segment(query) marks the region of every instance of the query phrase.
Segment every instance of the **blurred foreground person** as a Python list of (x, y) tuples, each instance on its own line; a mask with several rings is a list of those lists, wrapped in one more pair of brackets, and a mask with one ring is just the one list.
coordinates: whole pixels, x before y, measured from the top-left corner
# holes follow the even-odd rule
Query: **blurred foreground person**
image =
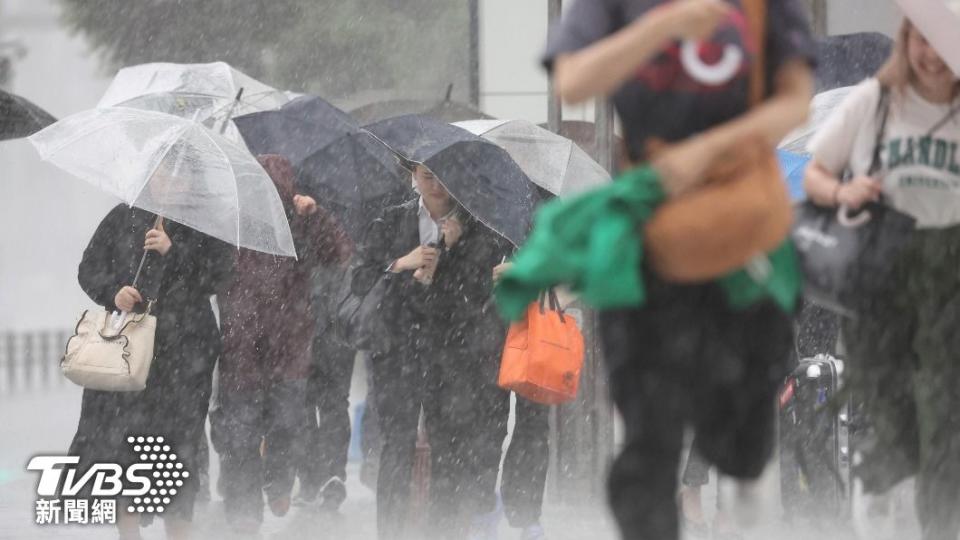
[[(563, 100), (576, 103), (595, 96), (611, 95), (622, 120), (629, 159), (635, 163), (652, 162), (660, 174), (668, 198), (697, 189), (715, 162), (752, 136), (771, 147), (806, 119), (812, 92), (811, 62), (814, 48), (798, 1), (774, 0), (763, 3), (766, 29), (764, 42), (758, 43), (751, 33), (750, 15), (739, 3), (716, 0), (579, 0), (573, 4), (549, 43), (545, 61)], [(684, 284), (668, 283), (644, 264), (645, 301), (642, 307), (601, 312), (602, 335), (613, 398), (625, 421), (625, 446), (610, 470), (609, 501), (624, 539), (667, 540), (678, 538), (677, 481), (685, 428), (695, 428), (698, 451), (727, 475), (742, 478), (759, 476), (774, 447), (774, 394), (786, 373), (792, 338), (791, 316), (767, 298), (743, 309), (731, 308), (718, 283)], [(712, 57), (727, 56), (731, 46), (744, 54), (724, 59), (727, 78), (709, 83), (693, 76), (680, 49), (680, 40), (704, 40), (695, 50)], [(765, 95), (750, 96), (762, 78), (767, 80)], [(766, 62), (756, 66), (752, 59), (763, 52)], [(760, 103), (749, 109), (750, 97), (760, 98)], [(764, 77), (756, 77), (755, 67), (764, 67)]]
[[(353, 275), (353, 290), (365, 294), (383, 279), (384, 287), (380, 310), (385, 331), (371, 357), (376, 404), (383, 446), (377, 485), (378, 534), (382, 538), (434, 538), (438, 539), (485, 538), (496, 508), (495, 489), (509, 406), (508, 393), (496, 386), (498, 363), (506, 330), (489, 301), (492, 289), (491, 269), (509, 252), (509, 243), (461, 209), (436, 177), (428, 168), (417, 164), (413, 176), (420, 198), (388, 209), (369, 228), (360, 252), (362, 264)], [(426, 531), (410, 530), (411, 475), (421, 406), (431, 449), (431, 474)]]
[[(144, 391), (138, 392), (109, 392), (84, 389), (78, 428), (68, 454), (81, 457), (80, 467), (94, 463), (115, 463), (126, 467), (137, 460), (126, 443), (127, 435), (162, 436), (188, 471), (196, 471), (197, 445), (203, 435), (210, 394), (213, 368), (221, 349), (221, 340), (209, 299), (226, 285), (233, 259), (230, 246), (177, 223), (168, 221), (154, 229), (156, 216), (143, 210), (118, 204), (102, 221), (84, 252), (78, 275), (80, 286), (93, 301), (110, 311), (143, 312), (151, 301), (151, 312), (157, 319), (153, 360)], [(162, 515), (168, 538), (187, 538), (189, 534), (197, 488), (195, 477), (188, 477)], [(118, 527), (121, 539), (138, 539), (141, 516), (121, 510), (128, 505), (121, 500), (118, 511)], [(148, 251), (136, 290), (131, 286), (144, 250)]]
[[(894, 276), (887, 293), (862, 298), (858, 311), (870, 315), (844, 321), (842, 330), (849, 358), (845, 376), (854, 401), (863, 407), (869, 432), (853, 443), (864, 459), (853, 470), (861, 490), (868, 494), (882, 494), (910, 475), (916, 475), (916, 510), (925, 540), (955, 540), (960, 532), (960, 366), (957, 326), (960, 320), (960, 173), (957, 150), (960, 145), (960, 123), (956, 118), (960, 81), (925, 38), (922, 29), (905, 20), (890, 59), (875, 77), (860, 84), (810, 142), (812, 161), (806, 172), (805, 187), (812, 201), (823, 206), (844, 206), (854, 211), (878, 200), (916, 219), (916, 230), (893, 264)], [(845, 171), (852, 173), (849, 181), (840, 181)], [(876, 159), (876, 173), (868, 177)]]
[(348, 256), (348, 246), (342, 239), (342, 233), (312, 198), (295, 194), (293, 169), (284, 157), (277, 155), (262, 155), (257, 158), (273, 180), (286, 210), (299, 259), (285, 258), (245, 249), (239, 251), (235, 278), (219, 300), (222, 316), (224, 348), (219, 367), (218, 427), (213, 438), (221, 458), (221, 488), (228, 521), (237, 532), (256, 532), (262, 520), (264, 491), (272, 513), (281, 517), (289, 510), (295, 470), (293, 447), (294, 437), (300, 427), (315, 323), (310, 303), (311, 274), (318, 265), (343, 263)]

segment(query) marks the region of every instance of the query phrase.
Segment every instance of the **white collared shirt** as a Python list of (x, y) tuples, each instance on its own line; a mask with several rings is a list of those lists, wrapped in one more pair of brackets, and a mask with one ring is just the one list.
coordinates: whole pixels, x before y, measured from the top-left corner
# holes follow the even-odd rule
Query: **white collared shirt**
[(437, 244), (439, 242), (441, 226), (443, 222), (453, 216), (457, 208), (455, 208), (438, 220), (434, 220), (431, 216), (423, 201), (422, 195), (418, 202), (418, 213), (419, 235), (421, 245)]

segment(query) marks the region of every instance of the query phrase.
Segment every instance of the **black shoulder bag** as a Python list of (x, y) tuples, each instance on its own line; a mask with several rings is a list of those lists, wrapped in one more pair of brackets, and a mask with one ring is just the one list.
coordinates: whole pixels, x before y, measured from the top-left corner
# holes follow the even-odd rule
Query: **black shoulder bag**
[[(809, 301), (845, 316), (855, 317), (862, 299), (881, 294), (895, 287), (893, 272), (896, 260), (915, 230), (915, 219), (886, 205), (882, 200), (868, 205), (858, 213), (851, 216), (846, 208), (821, 207), (808, 199), (798, 205), (792, 235), (805, 279), (804, 294)], [(875, 175), (882, 166), (881, 157), (890, 105), (890, 90), (882, 86), (877, 112), (879, 123), (871, 165), (867, 174)]]

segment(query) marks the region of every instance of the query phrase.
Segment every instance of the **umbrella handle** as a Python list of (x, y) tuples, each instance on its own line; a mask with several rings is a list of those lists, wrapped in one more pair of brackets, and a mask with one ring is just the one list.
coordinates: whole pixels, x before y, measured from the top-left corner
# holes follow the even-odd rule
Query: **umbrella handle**
[[(132, 287), (136, 289), (143, 270), (148, 252), (147, 250), (144, 250), (143, 254), (139, 263), (133, 282)], [(163, 230), (163, 226), (164, 220), (163, 216), (158, 215), (155, 220), (152, 229)]]
[(857, 228), (862, 226), (869, 222), (872, 217), (869, 211), (865, 210), (855, 215), (851, 215), (849, 207), (844, 205), (839, 207), (837, 215), (837, 220), (842, 226), (850, 228)]
[(244, 87), (241, 87), (238, 91), (221, 125), (219, 132), (221, 135), (225, 133), (227, 125), (230, 120), (237, 105), (240, 101), (244, 92)]

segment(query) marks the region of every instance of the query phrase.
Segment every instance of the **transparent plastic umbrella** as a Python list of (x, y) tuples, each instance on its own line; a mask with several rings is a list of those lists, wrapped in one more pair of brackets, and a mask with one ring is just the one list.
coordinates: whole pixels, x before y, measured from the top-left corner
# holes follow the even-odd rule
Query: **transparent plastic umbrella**
[(279, 108), (292, 99), (287, 93), (269, 86), (237, 70), (223, 61), (202, 64), (152, 63), (131, 66), (119, 70), (98, 104), (100, 108), (120, 106), (157, 111), (187, 118), (197, 118), (219, 132), (223, 131), (232, 140), (241, 140), (229, 119), (236, 116)]
[(84, 111), (70, 116), (28, 137), (43, 159), (131, 205), (167, 218), (234, 245), (276, 255), (295, 256), (294, 246), (283, 205), (271, 179), (257, 161), (245, 148), (218, 135), (195, 121), (153, 111), (118, 107)]
[(453, 124), (504, 148), (534, 183), (555, 195), (563, 196), (579, 193), (609, 182), (610, 176), (606, 170), (571, 140), (524, 120), (470, 120)]
[(815, 95), (811, 103), (809, 120), (805, 125), (789, 133), (781, 142), (777, 148), (797, 154), (807, 154), (806, 146), (809, 140), (830, 116), (837, 107), (842, 103), (853, 87), (849, 86), (838, 88), (824, 92)]

